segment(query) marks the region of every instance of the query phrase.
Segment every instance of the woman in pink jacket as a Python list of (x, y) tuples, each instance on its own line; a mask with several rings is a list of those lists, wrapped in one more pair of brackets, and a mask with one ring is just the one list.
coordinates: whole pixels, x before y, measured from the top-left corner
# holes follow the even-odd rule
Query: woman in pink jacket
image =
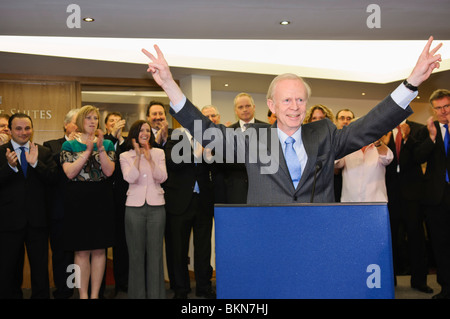
[(161, 185), (167, 178), (164, 150), (150, 147), (151, 128), (147, 121), (139, 120), (134, 123), (130, 129), (126, 142), (127, 151), (120, 154), (120, 163), (124, 179), (130, 184), (127, 193), (125, 220), (125, 231), (129, 257), (129, 272), (128, 297), (134, 299), (155, 298), (162, 299), (166, 298), (164, 278), (163, 257), (163, 239), (166, 219), (164, 193)]

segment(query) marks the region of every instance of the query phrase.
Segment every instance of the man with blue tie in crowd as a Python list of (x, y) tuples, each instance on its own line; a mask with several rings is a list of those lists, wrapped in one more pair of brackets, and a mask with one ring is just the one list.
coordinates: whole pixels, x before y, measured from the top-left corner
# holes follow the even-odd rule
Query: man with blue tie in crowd
[(33, 143), (31, 139), (33, 135), (33, 126), (31, 118), (27, 114), (16, 113), (11, 116), (8, 123), (11, 134), (11, 140), (0, 147), (0, 298), (17, 298), (18, 273), (17, 269), (23, 266), (23, 247), (25, 243), (30, 264), (31, 274), (32, 298), (49, 298), (48, 249), (48, 229), (45, 202), (45, 193), (46, 185), (56, 182), (56, 164), (53, 160), (51, 151), (44, 147)]
[(436, 118), (435, 122), (431, 116), (427, 122), (427, 126), (417, 133), (420, 144), (415, 150), (416, 158), (422, 163), (427, 163), (424, 181), (424, 193), (422, 199), (422, 203), (425, 208), (425, 219), (429, 229), (430, 235), (430, 241), (432, 246), (437, 268), (437, 280), (442, 289), (439, 293), (432, 297), (436, 299), (450, 299), (450, 144), (449, 124), (450, 122), (450, 90), (440, 89), (432, 93), (429, 99)]

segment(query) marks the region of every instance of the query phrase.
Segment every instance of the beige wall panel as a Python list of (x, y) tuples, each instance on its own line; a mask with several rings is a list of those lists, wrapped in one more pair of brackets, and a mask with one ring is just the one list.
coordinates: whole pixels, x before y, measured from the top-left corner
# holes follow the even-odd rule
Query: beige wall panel
[(63, 122), (65, 114), (72, 108), (77, 107), (79, 102), (79, 85), (75, 82), (32, 81), (0, 81), (0, 93), (1, 99), (0, 112), (11, 115), (19, 112), (28, 114), (33, 119), (34, 133), (33, 141), (40, 144), (47, 140), (59, 138), (63, 135)]

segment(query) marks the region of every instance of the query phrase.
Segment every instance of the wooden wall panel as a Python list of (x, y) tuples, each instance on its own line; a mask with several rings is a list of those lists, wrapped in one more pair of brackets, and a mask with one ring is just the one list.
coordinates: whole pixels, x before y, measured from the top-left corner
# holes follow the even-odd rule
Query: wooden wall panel
[(0, 81), (0, 96), (2, 97), (0, 107), (0, 112), (11, 115), (19, 112), (28, 114), (32, 118), (34, 130), (33, 141), (40, 144), (47, 140), (59, 138), (63, 135), (63, 123), (65, 115), (69, 110), (78, 106), (80, 102), (78, 95), (79, 86), (74, 82), (31, 81)]

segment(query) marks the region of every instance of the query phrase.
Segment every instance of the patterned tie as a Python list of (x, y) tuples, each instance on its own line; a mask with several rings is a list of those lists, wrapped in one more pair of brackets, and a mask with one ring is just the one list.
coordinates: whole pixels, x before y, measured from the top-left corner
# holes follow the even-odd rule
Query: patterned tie
[[(197, 148), (200, 144), (192, 137), (191, 138), (191, 146), (194, 153), (194, 155)], [(194, 193), (195, 193), (199, 194), (200, 192), (199, 186), (197, 181), (196, 179), (194, 186)], [(196, 167), (197, 165), (197, 161), (195, 155), (194, 157), (194, 163)]]
[(300, 180), (301, 176), (301, 167), (299, 159), (293, 147), (294, 142), (295, 144), (295, 139), (291, 137), (288, 137), (285, 142), (286, 144), (285, 155), (286, 161), (291, 177), (293, 184), (294, 184), (294, 188), (297, 188), (297, 186)]
[(400, 127), (401, 126), (397, 126), (397, 134), (395, 140), (396, 149), (397, 161), (399, 162), (400, 155), (400, 151), (402, 142), (402, 133)]
[[(444, 124), (445, 130), (444, 145), (446, 156), (448, 156), (449, 150), (450, 136), (448, 126), (448, 124)], [(449, 177), (449, 173), (447, 169), (446, 172), (446, 182), (448, 183), (450, 181)]]
[(28, 165), (25, 154), (25, 147), (19, 147), (21, 150), (20, 160), (23, 173), (26, 178), (27, 175), (27, 169)]

